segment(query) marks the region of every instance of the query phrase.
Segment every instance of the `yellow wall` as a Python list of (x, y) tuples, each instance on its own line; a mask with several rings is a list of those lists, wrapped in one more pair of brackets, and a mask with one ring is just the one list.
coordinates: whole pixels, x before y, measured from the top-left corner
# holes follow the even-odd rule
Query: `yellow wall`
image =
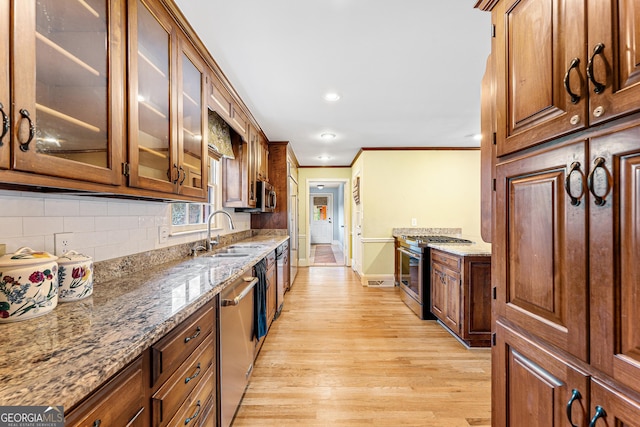
[[(345, 187), (345, 194), (351, 195), (351, 168), (308, 168), (300, 167), (298, 171), (299, 216), (299, 234), (300, 238), (299, 253), (299, 258), (303, 263), (307, 261), (307, 248), (309, 236), (308, 224), (309, 222), (308, 211), (309, 201), (307, 181), (312, 180), (323, 180), (327, 181), (336, 180), (347, 180)], [(344, 207), (345, 211), (345, 231), (344, 236), (348, 249), (351, 245), (351, 222), (350, 203), (346, 203)]]
[[(361, 175), (361, 199), (363, 215), (362, 275), (366, 276), (393, 275), (395, 252), (392, 237), (392, 228), (431, 227), (447, 227), (461, 228), (464, 235), (480, 236), (480, 150), (421, 150), (409, 151), (391, 150), (387, 151), (364, 151), (354, 166), (354, 174), (358, 168)], [(411, 225), (414, 217), (418, 225)]]

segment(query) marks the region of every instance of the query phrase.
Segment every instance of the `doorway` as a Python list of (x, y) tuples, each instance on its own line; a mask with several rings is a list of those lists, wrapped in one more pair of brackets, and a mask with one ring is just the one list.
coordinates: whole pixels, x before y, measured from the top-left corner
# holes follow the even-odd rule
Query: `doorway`
[(346, 218), (345, 206), (348, 195), (345, 195), (346, 180), (340, 179), (317, 179), (307, 181), (308, 196), (307, 205), (307, 224), (308, 236), (307, 257), (309, 266), (341, 266), (348, 265), (346, 256), (345, 256), (347, 241), (345, 237), (345, 224)]

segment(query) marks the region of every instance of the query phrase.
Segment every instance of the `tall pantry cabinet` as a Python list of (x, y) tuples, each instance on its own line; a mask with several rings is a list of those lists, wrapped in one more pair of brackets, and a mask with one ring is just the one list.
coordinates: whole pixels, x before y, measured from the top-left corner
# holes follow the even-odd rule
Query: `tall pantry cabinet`
[(484, 144), (495, 144), (494, 189), (482, 196), (495, 201), (492, 217), (493, 279), (492, 422), (494, 426), (640, 426), (640, 309), (640, 268), (636, 259), (640, 251), (640, 75), (637, 64), (640, 64), (640, 3), (632, 0), (484, 0), (475, 6), (492, 12), (493, 38), (489, 67), (492, 78), (492, 100), (482, 106), (491, 109), (491, 121), (483, 123)]

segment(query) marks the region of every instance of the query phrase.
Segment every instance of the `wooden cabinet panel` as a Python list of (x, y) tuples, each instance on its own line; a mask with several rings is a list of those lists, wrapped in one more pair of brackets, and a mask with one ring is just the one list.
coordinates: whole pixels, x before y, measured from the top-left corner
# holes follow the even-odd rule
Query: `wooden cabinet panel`
[(468, 346), (489, 346), (491, 326), (491, 258), (484, 256), (458, 256), (439, 250), (431, 249), (431, 312), (461, 340)]
[(231, 120), (232, 110), (232, 97), (226, 89), (221, 81), (215, 75), (210, 75), (208, 83), (208, 88), (209, 96), (207, 100), (209, 108), (217, 112), (228, 124)]
[(597, 379), (592, 379), (591, 384), (591, 409), (590, 414), (591, 420), (590, 427), (606, 426), (625, 427), (640, 427), (640, 401), (629, 396), (629, 394), (613, 389)]
[(208, 304), (192, 315), (151, 347), (152, 360), (151, 365), (152, 373), (151, 377), (152, 381), (152, 385), (164, 382), (175, 370), (207, 337), (213, 331), (215, 322), (215, 311), (212, 304)]
[(548, 427), (569, 425), (567, 415), (567, 405), (571, 398), (573, 390), (578, 390), (582, 397), (573, 401), (570, 409), (572, 422), (578, 426), (586, 426), (588, 421), (588, 375), (565, 363), (563, 359), (548, 351), (499, 321), (497, 325), (497, 341), (492, 354), (493, 367), (503, 374), (495, 378), (492, 385), (493, 401), (503, 403), (499, 405), (493, 405), (492, 426), (512, 426), (525, 425), (533, 427)]
[[(636, 126), (625, 131), (591, 139), (589, 169), (583, 173), (592, 175), (592, 189), (585, 201), (589, 207), (589, 234), (591, 313), (591, 338), (594, 343), (591, 348), (591, 363), (616, 379), (640, 392), (640, 332), (640, 266), (637, 261), (640, 250), (640, 143), (640, 127)], [(602, 197), (600, 205), (593, 193)]]
[[(3, 138), (3, 144), (12, 145), (12, 166), (14, 170), (104, 184), (117, 185), (122, 184), (123, 143), (125, 139), (124, 116), (125, 112), (124, 99), (126, 84), (124, 78), (124, 30), (125, 14), (123, 1), (100, 1), (69, 6), (61, 2), (28, 0), (13, 3), (11, 13), (7, 13), (7, 1), (0, 5), (4, 9), (3, 18), (12, 16), (12, 26), (4, 26), (3, 31), (14, 28), (10, 38), (2, 37), (0, 56), (7, 47), (6, 41), (11, 39), (11, 88), (12, 100), (8, 100), (8, 87), (6, 83), (6, 64), (0, 72), (0, 97), (7, 115), (11, 106), (10, 133)], [(0, 155), (0, 161), (7, 167), (7, 152), (5, 148)], [(9, 59), (7, 50), (3, 59)]]
[(97, 391), (88, 399), (70, 413), (65, 416), (65, 426), (96, 426), (100, 425), (109, 426), (148, 426), (145, 415), (145, 392), (146, 386), (145, 382), (148, 372), (143, 369), (142, 357), (138, 357), (135, 361), (125, 368)]
[(205, 372), (202, 380), (194, 391), (188, 396), (175, 415), (166, 425), (171, 426), (185, 426), (189, 425), (196, 426), (203, 426), (210, 408), (214, 403), (215, 389), (214, 391), (215, 379), (215, 373), (214, 369), (210, 369)]
[(213, 335), (211, 334), (202, 343), (158, 390), (152, 397), (152, 426), (165, 426), (174, 415), (187, 396), (192, 392), (204, 377), (207, 371), (213, 369), (215, 357), (215, 348)]
[[(583, 0), (507, 0), (497, 6), (496, 32), (499, 36), (496, 42), (496, 51), (500, 55), (497, 59), (497, 74), (499, 81), (497, 93), (498, 125), (497, 130), (498, 142), (497, 149), (498, 155), (504, 155), (582, 128), (587, 124), (586, 112), (587, 104), (585, 90), (580, 84), (586, 79), (579, 64), (584, 64), (585, 8)], [(569, 73), (569, 88), (580, 98), (573, 103), (568, 92), (564, 87), (564, 79), (574, 58), (578, 58), (578, 63)]]
[[(593, 80), (603, 86), (601, 87), (589, 80), (589, 108), (590, 122), (594, 124), (636, 111), (640, 109), (638, 101), (640, 97), (640, 47), (638, 38), (640, 33), (640, 3), (635, 0), (604, 1), (590, 0), (588, 4), (588, 26), (587, 53), (592, 61), (592, 72)], [(602, 45), (601, 53), (595, 53), (597, 45)]]
[[(585, 290), (586, 276), (586, 263), (585, 202), (574, 206), (563, 188), (573, 161), (584, 165), (585, 144), (577, 143), (550, 151), (546, 151), (500, 165), (497, 169), (496, 235), (501, 243), (494, 252), (494, 260), (496, 264), (497, 302), (496, 314), (505, 317), (521, 327), (529, 329), (537, 335), (582, 359), (587, 361), (587, 308), (588, 296)], [(569, 185), (573, 194), (581, 194), (582, 175), (574, 171), (569, 178)]]
[(232, 147), (235, 159), (223, 158), (222, 165), (222, 194), (223, 198), (222, 203), (223, 207), (230, 207), (239, 208), (256, 206), (255, 197), (250, 197), (249, 172), (249, 144), (241, 139), (239, 135), (232, 133)]

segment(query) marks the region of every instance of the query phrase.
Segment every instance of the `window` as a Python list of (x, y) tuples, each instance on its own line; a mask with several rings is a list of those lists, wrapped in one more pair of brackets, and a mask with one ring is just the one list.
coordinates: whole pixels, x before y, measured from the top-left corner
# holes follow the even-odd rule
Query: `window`
[[(176, 234), (186, 232), (200, 231), (207, 228), (206, 220), (209, 214), (219, 208), (220, 172), (220, 159), (209, 157), (208, 196), (208, 203), (171, 203), (171, 233)], [(211, 227), (216, 229), (216, 219), (215, 217)]]

